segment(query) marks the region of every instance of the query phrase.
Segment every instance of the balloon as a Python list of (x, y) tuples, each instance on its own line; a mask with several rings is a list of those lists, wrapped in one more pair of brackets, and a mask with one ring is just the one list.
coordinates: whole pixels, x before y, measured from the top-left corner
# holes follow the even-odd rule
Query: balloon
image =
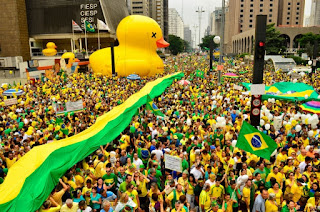
[(260, 126), (263, 126), (265, 123), (266, 122), (262, 119), (260, 119)]
[(29, 130), (25, 133), (30, 136), (31, 134), (32, 136), (33, 131), (31, 130)]
[(64, 115), (66, 118), (68, 116), (68, 112), (65, 112)]
[(70, 116), (73, 116), (75, 113), (72, 111), (70, 114)]
[(249, 101), (245, 104), (248, 106), (252, 105), (251, 104), (251, 102)]
[(306, 118), (305, 120), (305, 124), (309, 124), (309, 118)]
[(297, 79), (295, 79), (294, 78), (293, 83), (296, 83), (297, 81)]
[[(162, 31), (158, 23), (149, 17), (134, 15), (132, 16), (128, 16), (120, 22), (116, 31), (119, 42), (119, 46), (116, 47), (118, 53), (117, 58), (118, 63), (116, 65), (117, 74), (122, 77), (132, 74), (137, 74), (140, 76), (152, 76), (158, 73), (162, 73), (164, 69), (164, 66), (163, 62), (156, 52), (157, 48), (164, 48), (169, 45), (163, 38)], [(94, 73), (100, 73), (103, 75), (112, 76), (111, 64), (111, 60), (105, 60), (105, 58), (110, 58), (111, 56), (110, 48), (105, 48), (92, 53), (89, 59), (92, 69)], [(139, 49), (144, 47), (144, 49), (138, 54)], [(152, 32), (156, 37), (156, 39), (152, 37)]]
[(19, 125), (19, 129), (22, 129), (24, 125), (24, 122), (20, 122)]
[(54, 130), (53, 129), (53, 124), (50, 124), (48, 128), (49, 128), (50, 131)]
[(269, 114), (268, 117), (269, 120), (272, 120), (273, 119), (273, 115), (271, 114)]
[(33, 131), (34, 129), (31, 125), (28, 129), (28, 130)]
[(287, 131), (291, 129), (291, 125), (290, 124), (286, 124), (288, 125), (285, 125), (285, 127)]
[(270, 128), (270, 124), (266, 124), (265, 127), (266, 130), (269, 130)]
[(32, 125), (34, 128), (37, 124), (37, 122), (35, 121), (34, 122), (33, 120)]
[(307, 145), (305, 148), (306, 151), (309, 151), (310, 147), (310, 145)]
[(309, 132), (308, 130), (308, 135), (309, 137), (313, 137), (314, 132), (311, 130)]
[(235, 147), (236, 147), (237, 141), (238, 140), (233, 140), (232, 142), (232, 146)]
[(300, 132), (302, 128), (301, 125), (296, 125), (295, 128), (296, 131), (299, 132)]

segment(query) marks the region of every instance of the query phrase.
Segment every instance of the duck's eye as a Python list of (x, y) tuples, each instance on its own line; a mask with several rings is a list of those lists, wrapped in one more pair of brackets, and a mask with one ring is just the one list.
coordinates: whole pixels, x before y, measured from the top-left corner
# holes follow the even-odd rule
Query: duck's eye
[(156, 38), (156, 34), (158, 34), (156, 32), (152, 32), (152, 38)]

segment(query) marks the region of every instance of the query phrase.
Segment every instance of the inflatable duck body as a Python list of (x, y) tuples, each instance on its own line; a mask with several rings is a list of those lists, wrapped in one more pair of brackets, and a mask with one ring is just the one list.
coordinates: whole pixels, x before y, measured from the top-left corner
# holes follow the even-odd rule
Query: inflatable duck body
[(46, 56), (55, 56), (57, 53), (57, 49), (56, 51), (57, 45), (56, 47), (55, 43), (51, 42), (48, 42), (46, 45), (47, 48), (42, 50), (43, 54)]
[[(123, 19), (119, 24), (117, 31), (117, 35), (119, 42), (119, 46), (114, 48), (115, 60), (115, 67), (117, 75), (123, 77), (133, 74), (137, 74), (140, 76), (152, 76), (158, 73), (162, 73), (164, 69), (163, 61), (156, 52), (157, 48), (164, 48), (170, 45), (163, 39), (163, 35), (160, 27), (156, 21), (148, 17), (139, 15), (131, 15)], [(111, 54), (111, 48), (106, 48), (94, 52), (90, 57), (90, 63), (94, 73), (110, 76), (112, 75)]]

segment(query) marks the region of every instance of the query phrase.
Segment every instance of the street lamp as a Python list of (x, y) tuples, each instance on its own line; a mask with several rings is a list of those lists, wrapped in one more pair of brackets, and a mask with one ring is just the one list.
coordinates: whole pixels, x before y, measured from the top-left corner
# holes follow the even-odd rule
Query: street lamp
[[(218, 49), (220, 49), (219, 60), (219, 65), (221, 65), (222, 60), (221, 56), (222, 58), (221, 51), (221, 40), (220, 36), (215, 36), (213, 39), (213, 40), (216, 44), (220, 44), (220, 48)], [(219, 68), (218, 73), (218, 83), (220, 86), (221, 82), (221, 71)], [(212, 69), (212, 64), (211, 66)], [(212, 63), (212, 61), (210, 62)]]

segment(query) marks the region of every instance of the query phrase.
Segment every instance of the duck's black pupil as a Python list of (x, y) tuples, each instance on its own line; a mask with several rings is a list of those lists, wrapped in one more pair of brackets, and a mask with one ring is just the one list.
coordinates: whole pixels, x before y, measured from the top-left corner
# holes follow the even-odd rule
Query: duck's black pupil
[(152, 38), (156, 38), (156, 35), (157, 33), (152, 32)]

